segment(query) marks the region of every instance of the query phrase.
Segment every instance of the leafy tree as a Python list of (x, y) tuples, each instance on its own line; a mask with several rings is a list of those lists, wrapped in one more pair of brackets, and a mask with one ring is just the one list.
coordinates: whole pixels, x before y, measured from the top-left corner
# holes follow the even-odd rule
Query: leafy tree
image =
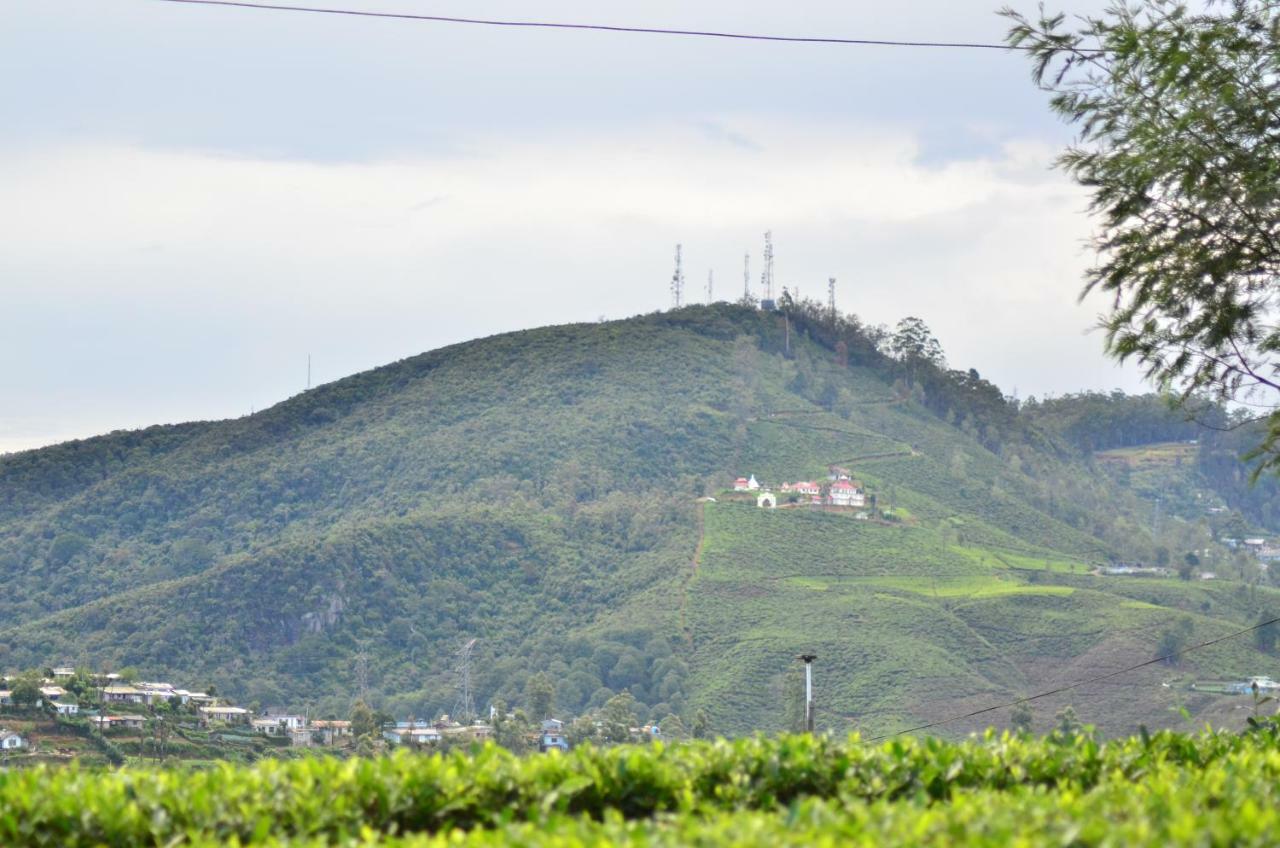
[(659, 725), (661, 731), (661, 735), (664, 740), (675, 741), (681, 741), (689, 738), (689, 733), (680, 717), (673, 714), (669, 714), (660, 720)]
[(1012, 709), (1010, 715), (1010, 725), (1015, 732), (1022, 734), (1029, 734), (1032, 732), (1033, 720), (1033, 714), (1030, 706), (1026, 701), (1016, 704)]
[(941, 345), (921, 318), (907, 317), (899, 321), (889, 341), (889, 351), (893, 357), (906, 365), (908, 375), (913, 382), (921, 365), (928, 365), (940, 369), (945, 367), (945, 358)]
[(526, 683), (525, 694), (530, 716), (537, 722), (552, 716), (555, 700), (555, 689), (551, 679), (545, 672), (538, 672), (530, 677)]
[(40, 676), (35, 672), (27, 672), (22, 674), (13, 682), (10, 696), (15, 706), (25, 708), (34, 708), (41, 701), (40, 682)]
[(1055, 714), (1055, 734), (1066, 737), (1076, 737), (1083, 731), (1083, 727), (1072, 705), (1067, 705)]
[(630, 740), (630, 728), (636, 725), (637, 721), (635, 713), (636, 699), (626, 690), (609, 699), (602, 709), (600, 717), (603, 724), (602, 730), (605, 741), (616, 743), (623, 743)]
[(694, 738), (699, 739), (707, 739), (711, 738), (712, 734), (711, 724), (709, 715), (705, 709), (699, 708), (695, 714), (691, 730)]
[(1177, 665), (1179, 661), (1179, 655), (1185, 648), (1192, 633), (1193, 625), (1191, 619), (1184, 616), (1175, 624), (1162, 631), (1156, 650), (1156, 658), (1163, 658), (1168, 665)]
[(1088, 17), (1072, 28), (1064, 16), (1041, 13), (1034, 20), (1007, 8), (1003, 13), (1012, 23), (1007, 43), (1030, 51), (1035, 82), (1050, 95), (1051, 109), (1081, 130), (1077, 143), (1060, 156), (1058, 165), (1092, 192), (1092, 209), (1102, 220), (1094, 241), (1100, 260), (1088, 273), (1084, 292), (1105, 292), (1111, 308), (1104, 318), (1107, 350), (1120, 360), (1136, 359), (1159, 386), (1177, 390), (1185, 401), (1204, 391), (1222, 400), (1246, 400), (1269, 408), (1268, 427), (1253, 456), (1262, 459), (1256, 470), (1280, 469), (1280, 326), (1274, 308), (1280, 288), (1280, 150), (1276, 125), (1280, 109), (1280, 7), (1269, 0), (1235, 0), (1192, 13), (1182, 0), (1146, 0), (1137, 4), (1115, 3), (1102, 16)]
[(90, 542), (86, 537), (78, 533), (71, 532), (60, 534), (54, 538), (50, 545), (48, 555), (49, 561), (57, 566), (62, 566), (69, 562), (72, 558), (88, 549)]
[(359, 740), (367, 738), (376, 740), (380, 736), (381, 727), (372, 709), (362, 700), (358, 700), (353, 707), (349, 717), (353, 737)]
[(1273, 611), (1264, 611), (1259, 617), (1258, 623), (1264, 625), (1254, 631), (1255, 645), (1258, 650), (1268, 653), (1274, 653), (1280, 634), (1277, 630), (1278, 625), (1273, 623), (1267, 624), (1277, 618)]

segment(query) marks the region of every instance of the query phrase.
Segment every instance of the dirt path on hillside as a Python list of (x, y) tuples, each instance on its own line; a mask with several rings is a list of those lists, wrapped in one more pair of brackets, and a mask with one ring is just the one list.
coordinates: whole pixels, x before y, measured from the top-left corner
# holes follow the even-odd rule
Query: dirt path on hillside
[(699, 502), (696, 509), (697, 541), (691, 560), (689, 568), (682, 581), (680, 590), (681, 594), (679, 613), (679, 622), (681, 631), (690, 650), (694, 648), (692, 632), (688, 622), (687, 611), (689, 592), (689, 586), (698, 571), (705, 541), (705, 502)]

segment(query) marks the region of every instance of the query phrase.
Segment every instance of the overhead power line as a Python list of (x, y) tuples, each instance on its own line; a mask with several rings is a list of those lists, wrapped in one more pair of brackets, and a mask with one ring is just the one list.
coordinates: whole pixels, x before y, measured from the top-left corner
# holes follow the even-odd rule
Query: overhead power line
[(1047, 691), (993, 706), (887, 734), (865, 739), (868, 743), (934, 728), (1059, 694), (1087, 685), (1123, 675), (1145, 667), (1179, 657), (1196, 650), (1253, 632), (1263, 628), (1280, 622), (1280, 616), (1245, 629), (1187, 647), (1177, 651), (1139, 663), (1123, 669), (1098, 675)]
[(486, 19), (290, 5), (270, 3), (243, 2), (239, 0), (160, 0), (158, 2), (337, 15), (516, 28), (533, 28), (683, 36), (769, 42), (931, 48), (1010, 50), (1024, 51), (1032, 48), (993, 43), (971, 42), (918, 41), (827, 37), (823, 36), (789, 36), (773, 34), (752, 34), (720, 31), (539, 21), (525, 21)]

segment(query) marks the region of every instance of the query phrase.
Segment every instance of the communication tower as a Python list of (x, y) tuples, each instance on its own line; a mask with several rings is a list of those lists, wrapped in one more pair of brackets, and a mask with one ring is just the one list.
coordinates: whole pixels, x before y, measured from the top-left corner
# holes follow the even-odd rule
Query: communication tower
[(673, 302), (673, 308), (679, 308), (681, 304), (684, 286), (684, 277), (682, 267), (682, 245), (677, 243), (675, 253), (675, 270), (671, 282), (671, 290)]
[(764, 235), (765, 243), (763, 259), (764, 268), (762, 272), (761, 282), (762, 288), (762, 297), (761, 308), (771, 310), (775, 307), (773, 292), (774, 276), (774, 257), (771, 231), (767, 231)]
[(714, 302), (713, 294), (714, 280), (714, 269), (709, 269), (708, 274), (706, 292), (706, 301), (708, 305)]
[(750, 257), (749, 252), (744, 254), (744, 299), (749, 300), (751, 299), (750, 281)]
[(830, 277), (828, 281), (828, 307), (831, 320), (834, 321), (836, 317), (835, 290), (836, 278)]

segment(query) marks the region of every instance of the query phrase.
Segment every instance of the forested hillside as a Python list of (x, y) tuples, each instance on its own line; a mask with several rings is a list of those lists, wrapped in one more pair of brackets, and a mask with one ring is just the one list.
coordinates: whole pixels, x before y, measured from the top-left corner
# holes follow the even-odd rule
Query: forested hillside
[[(549, 674), (560, 710), (575, 714), (628, 689), (646, 716), (707, 714), (722, 732), (780, 729), (793, 722), (795, 653), (813, 647), (822, 657), (824, 725), (888, 730), (962, 706), (1027, 691), (1051, 679), (1048, 667), (1081, 672), (1152, 653), (1166, 631), (1215, 637), (1280, 605), (1280, 597), (1214, 544), (1215, 528), (1196, 505), (1153, 525), (1146, 492), (1093, 455), (1103, 448), (1188, 436), (1178, 424), (1131, 428), (1102, 442), (1081, 430), (1093, 413), (1044, 404), (1021, 409), (975, 372), (949, 369), (921, 323), (890, 335), (805, 304), (787, 304), (787, 315), (721, 304), (607, 323), (544, 328), (441, 349), (311, 390), (253, 416), (110, 435), (0, 458), (0, 668), (60, 663), (145, 668), (255, 702), (344, 714), (362, 682), (370, 699), (393, 713), (425, 715), (454, 708), (454, 652), (476, 637), (475, 685), (479, 703), (521, 703), (530, 674)], [(1115, 730), (1177, 719), (1159, 677), (1207, 670), (1280, 676), (1280, 663), (1246, 639), (1139, 682), (1142, 692), (1102, 692), (1103, 711), (1085, 717)], [(798, 506), (766, 511), (722, 492), (741, 473), (772, 483), (823, 478), (832, 464), (848, 467), (877, 499), (875, 520)], [(1237, 522), (1273, 521), (1238, 474), (1216, 494), (1229, 444), (1217, 439), (1179, 478), (1187, 492), (1231, 500)], [(1224, 578), (1210, 585), (1176, 580), (1127, 583), (1086, 573), (1108, 559), (1154, 559), (1196, 552)], [(1185, 706), (1210, 716), (1221, 704), (1198, 700)]]

